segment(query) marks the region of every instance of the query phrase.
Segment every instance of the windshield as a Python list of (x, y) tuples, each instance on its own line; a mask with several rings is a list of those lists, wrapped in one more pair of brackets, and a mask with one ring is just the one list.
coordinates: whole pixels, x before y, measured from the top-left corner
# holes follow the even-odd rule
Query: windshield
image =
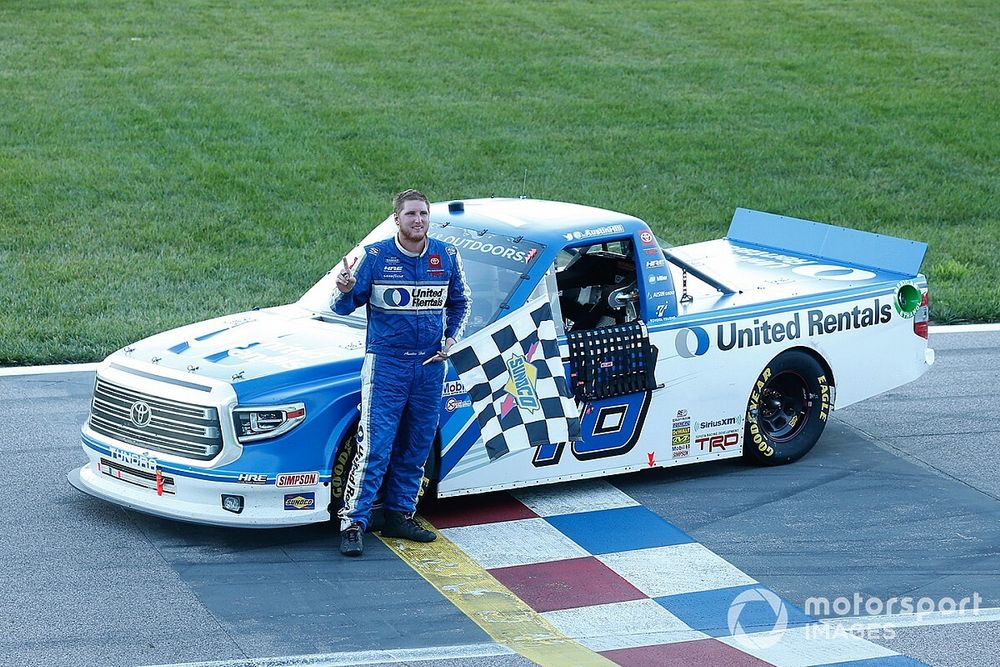
[[(494, 320), (502, 305), (506, 313), (507, 300), (518, 285), (522, 276), (544, 248), (543, 245), (521, 238), (516, 239), (483, 231), (470, 230), (450, 224), (443, 225), (432, 222), (429, 235), (434, 238), (455, 245), (461, 256), (472, 301), (469, 317), (464, 334), (466, 337)], [(337, 292), (335, 285), (336, 271), (341, 267), (339, 262), (298, 301), (300, 306), (355, 326), (364, 326), (366, 314), (363, 308), (356, 309), (351, 316), (343, 317), (333, 313), (330, 306), (331, 296)], [(352, 265), (361, 256), (364, 246), (392, 236), (397, 231), (391, 216), (366, 236), (361, 243), (348, 253), (348, 264)]]

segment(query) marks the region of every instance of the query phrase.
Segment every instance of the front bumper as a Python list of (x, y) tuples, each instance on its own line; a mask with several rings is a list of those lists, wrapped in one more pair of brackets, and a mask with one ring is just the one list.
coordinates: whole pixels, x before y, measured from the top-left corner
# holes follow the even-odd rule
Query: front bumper
[[(84, 448), (90, 460), (87, 464), (70, 472), (68, 482), (77, 489), (91, 496), (140, 512), (164, 518), (193, 523), (244, 528), (269, 528), (293, 526), (329, 521), (330, 488), (328, 482), (300, 488), (278, 488), (274, 484), (258, 485), (213, 481), (184, 476), (173, 471), (168, 473), (173, 482), (170, 493), (158, 494), (156, 489), (137, 485), (99, 471), (100, 453), (88, 447), (85, 441)], [(222, 509), (222, 494), (243, 496), (244, 509), (238, 514)], [(286, 503), (293, 508), (286, 509)]]

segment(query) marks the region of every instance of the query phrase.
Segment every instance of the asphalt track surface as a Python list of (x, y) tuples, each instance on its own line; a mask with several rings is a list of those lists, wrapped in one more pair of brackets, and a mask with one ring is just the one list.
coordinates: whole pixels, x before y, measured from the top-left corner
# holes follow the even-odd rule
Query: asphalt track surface
[[(0, 442), (0, 526), (0, 665), (143, 665), (214, 661), (236, 665), (271, 656), (325, 656), (326, 664), (523, 665), (530, 661), (508, 653), (377, 539), (368, 539), (363, 560), (341, 559), (334, 532), (326, 526), (262, 531), (220, 529), (175, 523), (133, 513), (80, 494), (66, 483), (66, 472), (84, 461), (78, 442), (79, 425), (86, 419), (93, 372), (0, 377), (0, 410), (7, 432)], [(797, 606), (817, 596), (885, 600), (903, 596), (956, 599), (978, 595), (981, 609), (1000, 609), (1000, 333), (933, 334), (938, 364), (919, 381), (838, 412), (814, 452), (795, 465), (764, 469), (724, 462), (613, 477), (616, 486)], [(1000, 665), (1000, 621), (904, 626), (868, 639), (932, 665)], [(279, 664), (309, 664), (289, 658)]]

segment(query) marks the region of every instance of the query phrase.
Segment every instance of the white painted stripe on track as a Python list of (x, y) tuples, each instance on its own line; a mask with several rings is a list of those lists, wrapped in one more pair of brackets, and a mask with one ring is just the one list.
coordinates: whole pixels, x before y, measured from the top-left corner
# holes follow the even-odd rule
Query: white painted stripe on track
[(545, 517), (566, 514), (639, 506), (638, 502), (603, 479), (579, 481), (571, 485), (543, 486), (512, 491), (511, 495), (541, 517)]
[(580, 607), (544, 612), (543, 616), (564, 634), (594, 651), (605, 651), (657, 644), (668, 644), (706, 639), (710, 636), (691, 627), (654, 600), (647, 598), (637, 600)]
[(810, 667), (824, 664), (885, 658), (898, 655), (896, 652), (849, 633), (817, 624), (802, 626), (766, 632), (717, 637), (717, 640), (765, 662), (782, 667)]
[(651, 598), (758, 584), (759, 582), (698, 542), (600, 554), (595, 557), (641, 592)]
[(0, 377), (7, 376), (14, 376), (61, 373), (84, 372), (92, 372), (96, 370), (98, 363), (82, 363), (77, 364), (7, 367), (0, 367)]
[(348, 651), (335, 653), (263, 658), (251, 658), (217, 661), (175, 663), (159, 667), (341, 667), (357, 665), (370, 665), (394, 663), (409, 663), (430, 661), (496, 657), (517, 654), (511, 649), (498, 643), (484, 643), (456, 646), (447, 646), (412, 649), (399, 649), (360, 651)]
[(837, 617), (820, 619), (822, 623), (833, 626), (841, 627), (848, 631), (852, 628), (896, 628), (991, 622), (1000, 622), (1000, 608), (982, 608), (974, 611), (958, 612), (936, 612), (844, 617)]
[(441, 529), (440, 532), (484, 569), (508, 567), (587, 557), (592, 555), (542, 518), (532, 518)]

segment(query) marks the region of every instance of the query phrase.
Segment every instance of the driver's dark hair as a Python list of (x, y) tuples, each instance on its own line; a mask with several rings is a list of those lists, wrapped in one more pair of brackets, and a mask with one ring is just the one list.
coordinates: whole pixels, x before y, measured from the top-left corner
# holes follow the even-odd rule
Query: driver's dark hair
[(414, 189), (407, 189), (395, 195), (393, 202), (394, 211), (397, 216), (400, 212), (401, 214), (405, 202), (411, 200), (419, 200), (424, 202), (429, 207), (429, 201), (425, 195), (419, 191)]

